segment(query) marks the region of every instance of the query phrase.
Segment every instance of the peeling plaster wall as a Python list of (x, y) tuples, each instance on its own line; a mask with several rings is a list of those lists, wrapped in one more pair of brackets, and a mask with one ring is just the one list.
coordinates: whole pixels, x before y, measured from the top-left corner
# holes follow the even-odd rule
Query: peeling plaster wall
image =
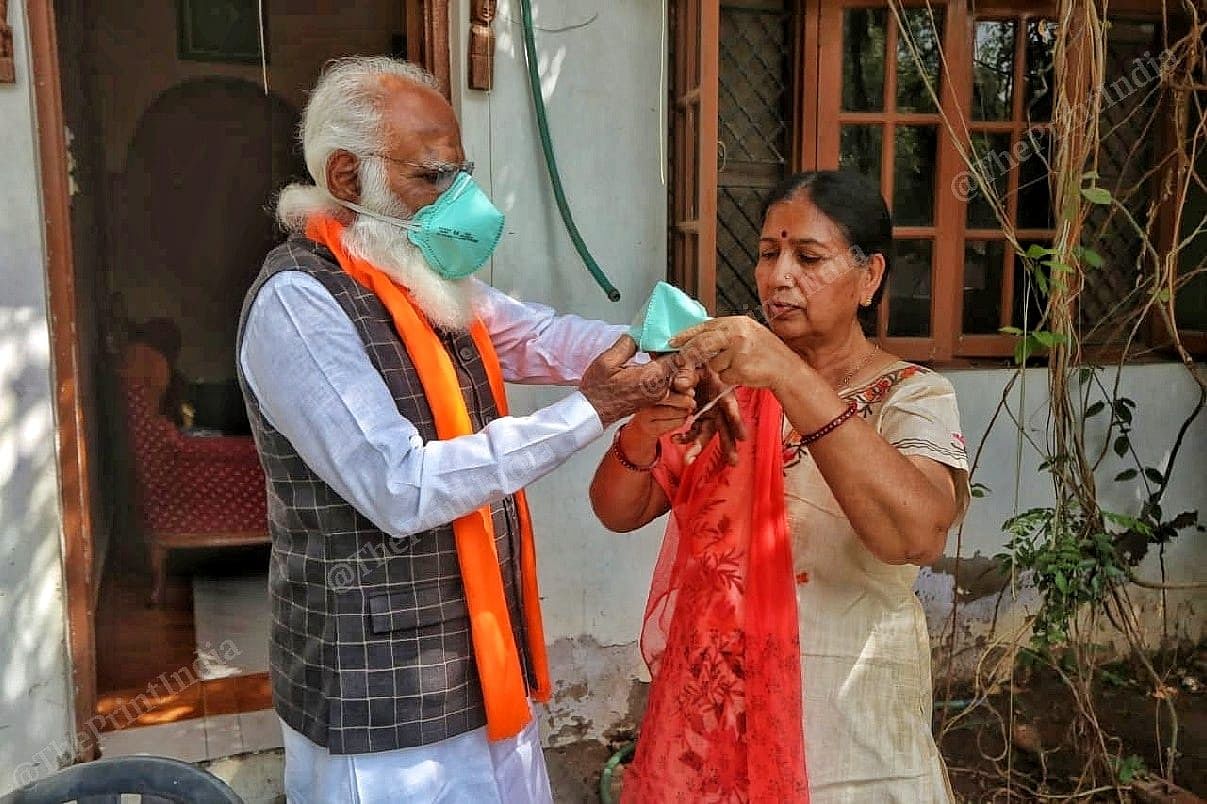
[[(575, 220), (600, 263), (624, 295), (620, 305), (609, 304), (584, 271), (558, 216), (541, 155), (525, 70), (517, 0), (503, 0), (498, 4), (495, 86), (490, 94), (465, 89), (465, 50), (468, 37), (469, 0), (452, 3), (453, 92), (468, 156), (478, 162), (477, 177), (507, 215), (505, 235), (492, 263), (491, 282), (515, 296), (550, 304), (562, 311), (627, 323), (655, 281), (665, 276), (666, 45), (662, 2), (633, 0), (603, 4), (582, 0), (534, 0), (538, 62), (555, 147)], [(623, 536), (605, 532), (590, 513), (586, 486), (609, 440), (604, 437), (530, 490), (539, 545), (542, 589), (555, 695), (542, 721), (548, 743), (557, 745), (582, 739), (598, 739), (635, 725), (644, 706), (646, 674), (635, 643), (663, 523)], [(1016, 511), (1044, 504), (1048, 494), (1035, 452), (1026, 447), (1015, 472), (1016, 439), (1004, 417), (988, 441), (976, 479), (993, 489), (990, 496), (972, 503), (962, 540), (963, 567), (960, 586), (968, 592), (960, 614), (961, 671), (967, 672), (978, 657), (977, 640), (987, 634), (998, 598), (988, 559), (1003, 549), (1001, 523)], [(1135, 366), (1126, 371), (1120, 391), (1138, 402), (1134, 442), (1147, 463), (1159, 465), (1178, 417), (1190, 408), (1193, 388), (1178, 365)], [(992, 369), (947, 372), (958, 391), (970, 453), (978, 449), (1011, 371)], [(1168, 510), (1207, 509), (1207, 415), (1188, 435)], [(918, 588), (936, 644), (949, 619), (955, 590), (951, 560), (922, 571)], [(1042, 441), (1046, 418), (1046, 380), (1043, 371), (1031, 371), (1011, 400), (1034, 437)], [(1171, 581), (1207, 580), (1207, 550), (1201, 537), (1190, 535), (1170, 547), (1166, 557)], [(1169, 594), (1168, 623), (1190, 638), (1201, 638), (1207, 608), (1200, 593)], [(521, 413), (562, 397), (564, 389), (512, 388), (513, 409)], [(1004, 601), (998, 632), (1020, 626), (1031, 597)], [(1159, 595), (1137, 595), (1149, 634), (1160, 637)], [(1112, 454), (1102, 468), (1105, 485), (1121, 468)], [(1135, 513), (1138, 499), (1113, 499), (1115, 510)], [(1144, 578), (1159, 578), (1155, 557), (1139, 569)], [(958, 540), (953, 533), (947, 553), (954, 557)]]

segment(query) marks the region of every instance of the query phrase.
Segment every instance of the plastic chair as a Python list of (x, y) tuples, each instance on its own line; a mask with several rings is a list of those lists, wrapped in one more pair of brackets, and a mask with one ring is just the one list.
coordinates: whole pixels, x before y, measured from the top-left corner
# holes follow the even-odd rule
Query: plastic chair
[(61, 804), (72, 801), (119, 804), (122, 794), (140, 795), (148, 800), (178, 802), (182, 804), (243, 804), (242, 800), (221, 780), (207, 771), (179, 760), (153, 756), (127, 756), (73, 765), (0, 798), (0, 804)]

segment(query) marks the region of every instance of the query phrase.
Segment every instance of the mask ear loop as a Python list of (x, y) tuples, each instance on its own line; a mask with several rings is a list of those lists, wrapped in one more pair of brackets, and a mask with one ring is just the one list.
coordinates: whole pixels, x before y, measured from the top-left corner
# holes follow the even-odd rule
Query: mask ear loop
[(348, 209), (383, 223), (393, 225), (399, 228), (410, 230), (416, 230), (422, 227), (409, 220), (400, 219), (380, 214), (366, 208), (360, 205), (331, 196), (334, 201), (340, 205)]

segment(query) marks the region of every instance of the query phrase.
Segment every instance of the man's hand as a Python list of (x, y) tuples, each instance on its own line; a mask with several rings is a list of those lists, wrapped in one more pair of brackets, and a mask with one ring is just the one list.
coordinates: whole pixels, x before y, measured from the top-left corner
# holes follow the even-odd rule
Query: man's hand
[[(680, 444), (695, 442), (702, 448), (716, 435), (721, 439), (721, 449), (729, 465), (736, 465), (738, 460), (737, 441), (746, 441), (748, 434), (741, 416), (736, 395), (731, 392), (725, 394), (712, 409), (694, 421), (688, 430), (674, 437)], [(702, 407), (724, 392), (726, 387), (711, 368), (704, 366), (701, 370), (701, 378), (696, 387), (697, 403)]]
[(600, 355), (585, 371), (579, 388), (595, 409), (605, 427), (634, 413), (639, 409), (663, 402), (672, 394), (692, 396), (697, 379), (695, 366), (688, 366), (677, 353), (659, 357), (643, 365), (626, 365), (637, 352), (636, 342), (626, 334), (611, 347)]

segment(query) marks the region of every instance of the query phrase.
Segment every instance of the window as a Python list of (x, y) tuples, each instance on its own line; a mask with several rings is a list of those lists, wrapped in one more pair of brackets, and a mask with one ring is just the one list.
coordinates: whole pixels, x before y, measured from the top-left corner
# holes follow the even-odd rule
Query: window
[[(823, 42), (820, 57), (818, 85), (818, 166), (857, 170), (878, 181), (895, 219), (895, 250), (889, 284), (877, 314), (877, 335), (890, 347), (914, 359), (931, 359), (936, 353), (937, 334), (949, 329), (950, 310), (935, 301), (949, 296), (953, 274), (936, 271), (936, 265), (951, 264), (953, 243), (939, 234), (949, 230), (959, 201), (943, 189), (951, 184), (942, 178), (953, 170), (951, 155), (940, 152), (948, 138), (934, 94), (941, 96), (948, 78), (940, 74), (939, 47), (946, 47), (947, 11), (943, 6), (906, 9), (903, 20), (911, 36), (903, 37), (891, 11), (880, 4), (846, 2), (829, 4), (820, 11), (820, 30), (842, 33)], [(911, 53), (917, 52), (925, 69), (919, 70)]]
[[(1013, 355), (1014, 339), (999, 332), (1002, 327), (1035, 324), (1043, 309), (1043, 294), (1011, 247), (995, 210), (966, 175), (961, 147), (971, 153), (1002, 199), (1002, 212), (1019, 243), (1050, 245), (1056, 234), (1048, 175), (1051, 146), (1049, 127), (1056, 93), (1053, 51), (1057, 31), (1043, 3), (994, 0), (906, 3), (900, 24), (884, 0), (739, 0), (719, 3), (671, 1), (677, 46), (687, 35), (701, 64), (715, 55), (716, 76), (681, 75), (684, 59), (674, 55), (676, 108), (672, 127), (673, 157), (708, 160), (707, 170), (672, 164), (676, 177), (691, 172), (696, 184), (675, 181), (671, 194), (675, 220), (689, 225), (697, 249), (688, 255), (679, 245), (684, 230), (672, 234), (672, 276), (720, 314), (744, 313), (758, 307), (752, 274), (760, 213), (769, 188), (791, 170), (843, 167), (877, 179), (895, 217), (895, 256), (887, 291), (876, 315), (876, 333), (885, 346), (910, 359), (928, 361)], [(1153, 54), (1159, 52), (1159, 25), (1140, 14), (1114, 20), (1109, 35), (1107, 97), (1101, 123), (1100, 186), (1111, 188), (1132, 215), (1142, 220), (1154, 197), (1156, 73)], [(1119, 311), (1140, 302), (1135, 289), (1140, 246), (1126, 214), (1104, 207), (1092, 210), (1086, 235), (1107, 262), (1083, 297), (1079, 314), (1091, 341), (1110, 344), (1122, 334), (1111, 327)], [(1207, 301), (1207, 276), (1199, 276), (1178, 299), (1178, 316), (1197, 328)], [(715, 16), (715, 39), (688, 37), (682, 23), (691, 15)], [(695, 140), (684, 112), (693, 97), (704, 102), (691, 108), (700, 125), (715, 123), (716, 152), (700, 126)], [(708, 249), (693, 227), (701, 225), (715, 215), (715, 241)], [(1185, 214), (1194, 231), (1207, 197), (1194, 197)], [(1143, 3), (1120, 0), (1112, 8), (1141, 8)], [(685, 205), (689, 198), (701, 217), (692, 220)]]

